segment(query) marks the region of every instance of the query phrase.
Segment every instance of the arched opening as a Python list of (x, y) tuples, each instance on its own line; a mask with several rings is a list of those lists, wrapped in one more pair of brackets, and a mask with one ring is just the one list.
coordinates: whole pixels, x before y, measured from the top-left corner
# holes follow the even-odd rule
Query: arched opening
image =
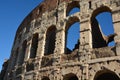
[(56, 32), (56, 27), (54, 26), (50, 26), (52, 27), (49, 27), (46, 33), (46, 38), (45, 42), (46, 40), (45, 45), (45, 55), (53, 54), (54, 52), (55, 46)]
[(65, 53), (68, 54), (69, 54), (74, 50), (79, 48), (79, 44), (80, 32), (79, 33), (80, 29), (80, 25), (79, 20), (77, 17), (71, 17), (68, 21), (66, 27), (66, 34), (65, 32), (66, 38), (65, 36), (66, 40), (65, 39), (66, 43), (65, 44), (66, 48), (65, 51), (66, 49)]
[(65, 74), (67, 75), (63, 76), (63, 80), (79, 80), (77, 76), (75, 74), (71, 73), (69, 74)]
[(98, 72), (95, 76), (94, 80), (120, 80), (120, 79), (115, 73), (111, 72), (105, 72), (101, 73), (103, 72)]
[(80, 9), (77, 7), (76, 7), (71, 10), (70, 11), (68, 14), (68, 16), (69, 16), (78, 12), (80, 12)]
[(18, 64), (21, 65), (23, 64), (25, 56), (27, 45), (27, 41), (25, 40), (22, 45), (22, 51), (20, 55), (19, 56), (19, 60)]
[(77, 23), (72, 24), (68, 30), (67, 33), (67, 48), (71, 50), (71, 52), (74, 48), (75, 50), (75, 45), (79, 44), (78, 43), (78, 41), (80, 36), (79, 33), (80, 35), (79, 30), (80, 30), (79, 27), (80, 26), (79, 22), (75, 22)]
[(68, 4), (66, 12), (66, 16), (69, 16), (77, 12), (80, 12), (80, 8), (79, 1), (72, 1), (72, 2)]
[(50, 80), (49, 77), (43, 77), (42, 80)]
[(97, 48), (104, 47), (108, 46), (109, 43), (113, 41), (114, 41), (114, 36), (117, 34), (114, 34), (113, 25), (112, 24), (112, 20), (111, 11), (108, 7), (104, 6), (104, 7), (99, 8), (94, 11), (91, 18), (91, 26), (92, 30), (91, 28), (92, 32), (92, 42), (93, 48)]
[[(100, 25), (101, 28), (104, 35), (107, 36), (108, 36), (114, 33), (113, 25), (111, 12), (103, 12), (99, 14), (96, 16), (96, 18), (97, 20)], [(114, 40), (111, 40), (108, 44), (108, 46), (114, 46), (115, 45)]]
[(35, 58), (36, 56), (38, 45), (38, 33), (37, 33), (33, 35), (31, 48), (30, 54), (30, 58)]

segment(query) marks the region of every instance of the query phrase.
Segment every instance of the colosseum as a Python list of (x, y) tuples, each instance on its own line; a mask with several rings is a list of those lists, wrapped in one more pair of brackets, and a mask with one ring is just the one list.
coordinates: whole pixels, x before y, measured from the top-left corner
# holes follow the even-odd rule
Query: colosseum
[[(10, 58), (4, 62), (2, 72), (1, 70), (0, 80), (120, 80), (120, 0), (45, 0), (37, 6), (23, 21), (18, 28), (16, 34), (14, 42), (11, 53)], [(108, 35), (108, 36), (104, 35), (96, 18), (96, 16), (104, 12), (108, 12), (111, 14), (112, 18), (114, 33)], [(68, 31), (72, 25), (77, 22), (80, 24), (79, 33), (80, 37), (78, 39), (76, 44), (75, 44), (73, 49), (71, 51), (67, 46), (67, 35)], [(74, 8), (78, 8), (80, 10), (70, 15), (69, 16), (70, 11)], [(115, 45), (113, 46), (108, 46), (108, 44), (112, 41), (114, 41)]]

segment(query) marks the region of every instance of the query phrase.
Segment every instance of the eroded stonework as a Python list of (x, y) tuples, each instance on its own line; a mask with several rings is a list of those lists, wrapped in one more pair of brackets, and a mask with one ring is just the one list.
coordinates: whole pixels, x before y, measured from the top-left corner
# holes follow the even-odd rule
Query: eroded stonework
[[(65, 0), (45, 0), (41, 4), (36, 7), (23, 21), (19, 27), (16, 33), (16, 35), (13, 46), (11, 55), (9, 60), (5, 62), (3, 66), (3, 70), (1, 72), (0, 78), (3, 80), (111, 80), (120, 80), (120, 0)], [(113, 22), (114, 33), (109, 35), (110, 36), (105, 36), (100, 28), (99, 24), (95, 17), (102, 12), (107, 12), (111, 13), (112, 18)], [(73, 24), (77, 22), (81, 23), (80, 24), (80, 37), (77, 44), (75, 46), (73, 50), (68, 49), (66, 46), (67, 36), (67, 32), (70, 27)], [(71, 15), (69, 15), (69, 13), (72, 9), (77, 7), (81, 10)], [(108, 43), (112, 41), (116, 42), (115, 43), (115, 46), (111, 47), (108, 46)]]

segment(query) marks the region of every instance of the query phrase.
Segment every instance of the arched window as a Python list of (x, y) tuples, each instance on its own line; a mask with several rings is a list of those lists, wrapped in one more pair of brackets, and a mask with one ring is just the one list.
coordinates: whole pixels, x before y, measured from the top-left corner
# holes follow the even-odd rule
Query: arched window
[(108, 7), (104, 6), (104, 7), (99, 8), (94, 11), (91, 18), (91, 22), (92, 34), (92, 42), (93, 48), (97, 48), (104, 47), (108, 46), (109, 43), (113, 41), (114, 41), (114, 36), (117, 34), (114, 34), (112, 22), (111, 11)]
[(111, 72), (99, 72), (95, 75), (94, 80), (120, 80), (120, 79), (115, 73)]
[(67, 75), (63, 76), (63, 80), (79, 80), (77, 76), (75, 74), (71, 73), (68, 73), (70, 74), (65, 74)]
[(38, 33), (37, 33), (33, 35), (31, 48), (30, 54), (30, 58), (35, 58), (36, 56), (38, 45)]
[(56, 27), (54, 26), (50, 26), (52, 27), (49, 27), (46, 33), (46, 38), (45, 42), (46, 40), (45, 45), (45, 55), (53, 54), (54, 52), (55, 46), (56, 32)]
[(24, 61), (26, 51), (27, 45), (27, 41), (25, 40), (22, 45), (22, 51), (20, 55), (19, 56), (19, 63), (18, 61), (19, 65), (22, 65)]
[[(113, 25), (111, 12), (103, 12), (99, 14), (96, 16), (96, 18), (97, 20), (100, 25), (101, 28), (103, 33), (105, 36), (109, 36), (109, 35), (114, 33)], [(108, 46), (114, 46), (115, 44), (113, 40), (111, 41), (113, 42), (108, 43)]]
[(65, 33), (66, 37), (64, 38), (66, 38), (65, 42), (66, 40), (65, 45), (66, 48), (65, 51), (66, 49), (65, 53), (68, 54), (72, 52), (70, 51), (72, 51), (79, 48), (79, 44), (80, 32), (79, 33), (80, 29), (80, 25), (79, 20), (77, 17), (71, 17), (68, 21), (66, 27), (66, 32)]
[(80, 12), (80, 6), (78, 1), (72, 1), (72, 2), (68, 4), (66, 12), (66, 16), (72, 15), (73, 14), (77, 12)]

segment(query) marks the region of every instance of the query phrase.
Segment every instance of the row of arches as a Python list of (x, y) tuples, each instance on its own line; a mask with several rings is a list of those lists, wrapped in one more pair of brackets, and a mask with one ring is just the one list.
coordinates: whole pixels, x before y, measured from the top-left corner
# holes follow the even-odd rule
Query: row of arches
[[(109, 37), (105, 36), (113, 33), (114, 33), (113, 29), (112, 20), (112, 18), (110, 9), (107, 7), (103, 7), (94, 11), (92, 16), (94, 16), (91, 19), (92, 39), (92, 44), (93, 48), (98, 48), (107, 46), (110, 43), (108, 42), (114, 41), (114, 35), (111, 36), (113, 37), (110, 37), (110, 39), (112, 39), (111, 40), (107, 42), (106, 38), (107, 39), (108, 37), (109, 39)], [(75, 17), (70, 17), (66, 24), (65, 31), (65, 53), (67, 53), (73, 51), (74, 49), (79, 47), (79, 46), (77, 47), (74, 45), (79, 44), (80, 36), (80, 22), (79, 18), (74, 16)], [(53, 25), (51, 26), (47, 29), (46, 33), (44, 51), (44, 55), (54, 54), (52, 53), (54, 53), (56, 38), (56, 33), (57, 31), (56, 26)], [(35, 58), (36, 56), (38, 46), (39, 38), (39, 34), (37, 33), (35, 34), (33, 34), (31, 47), (30, 54), (30, 58)], [(22, 45), (22, 51), (20, 55), (21, 56), (19, 60), (20, 62), (18, 63), (22, 64), (24, 59), (27, 45), (27, 41), (25, 40)], [(100, 24), (99, 23), (99, 18), (103, 20), (104, 24), (104, 25), (100, 22)], [(111, 25), (109, 26), (105, 27), (103, 26), (105, 25), (109, 24)], [(101, 25), (105, 29), (101, 29), (100, 25)], [(75, 12), (74, 9), (75, 8), (72, 8), (73, 12)], [(110, 17), (111, 19), (107, 20), (108, 19), (105, 19)], [(110, 29), (110, 32), (108, 32), (108, 29)], [(16, 52), (18, 53), (18, 48)], [(99, 15), (103, 15), (102, 17)], [(104, 9), (101, 11), (99, 10)], [(70, 9), (69, 12), (71, 12)], [(114, 43), (111, 44), (114, 45)], [(106, 17), (107, 15), (108, 17)]]
[[(105, 36), (109, 36), (109, 35), (114, 33), (113, 25), (112, 22), (112, 18), (111, 9), (105, 6), (99, 8), (94, 11), (93, 12), (92, 16), (91, 17), (91, 24), (92, 34), (91, 32), (92, 36), (92, 47), (95, 48), (103, 47), (108, 45), (112, 46), (116, 44), (114, 42), (112, 37), (111, 41), (107, 42), (105, 41), (107, 40), (104, 39), (109, 38)], [(78, 42), (80, 39), (80, 22), (79, 18), (75, 17), (71, 17), (68, 21), (67, 25), (66, 23), (65, 38), (65, 53), (69, 52), (73, 50), (74, 50), (76, 44), (78, 44)], [(52, 26), (47, 30), (46, 34), (45, 53), (45, 55), (54, 53), (55, 46), (56, 30), (56, 26)], [(71, 2), (67, 4), (66, 12), (66, 16), (69, 16), (74, 14), (78, 12), (80, 12), (80, 5), (79, 1), (71, 1)], [(31, 51), (30, 58), (34, 58), (36, 54), (38, 45), (37, 46), (38, 42), (38, 34), (34, 34), (33, 37)], [(91, 7), (91, 2), (88, 2), (89, 6), (90, 9)], [(111, 42), (112, 40), (113, 42), (109, 44), (109, 42)]]
[[(114, 72), (108, 71), (107, 72), (103, 71), (98, 71), (95, 76), (93, 80), (120, 80), (120, 79)], [(79, 79), (76, 74), (70, 73), (68, 74), (67, 74), (63, 76), (63, 80), (79, 80)], [(49, 77), (45, 76), (40, 80), (50, 80)]]
[[(56, 32), (56, 27), (54, 26), (50, 26), (47, 30), (46, 32), (45, 39), (44, 53), (44, 55), (47, 55), (55, 53), (54, 52), (55, 46)], [(34, 33), (32, 40), (31, 48), (30, 52), (31, 50), (30, 54), (30, 58), (35, 58), (36, 56), (38, 45), (39, 39), (39, 35), (37, 32), (35, 35)]]
[[(92, 39), (92, 48), (99, 48), (109, 46), (113, 46), (115, 45), (114, 38), (117, 35), (114, 32), (113, 26), (112, 15), (110, 8), (109, 8), (105, 6), (100, 8), (99, 8), (94, 11), (93, 12), (93, 13), (90, 20)], [(71, 21), (69, 18), (67, 26), (68, 25), (69, 27), (67, 31), (66, 32), (67, 35), (68, 33), (67, 37), (67, 42), (66, 40), (67, 45), (66, 43), (67, 47), (71, 50), (74, 49), (75, 44), (77, 44), (77, 41), (80, 40), (80, 21), (77, 17), (76, 19), (72, 18), (71, 17)], [(71, 13), (69, 14), (73, 13), (72, 14), (79, 12), (81, 10), (76, 10), (79, 8), (74, 7), (76, 8), (72, 8), (72, 10), (68, 11)], [(78, 37), (75, 37), (76, 36)]]
[[(38, 48), (39, 42), (38, 44), (39, 40), (39, 35), (40, 34), (37, 33), (33, 34), (31, 42), (30, 50), (30, 54), (25, 54), (28, 53), (27, 47), (28, 49), (29, 45), (27, 41), (28, 40), (24, 40), (22, 44), (21, 48), (17, 48), (15, 52), (16, 56), (15, 57), (14, 67), (16, 65), (22, 65), (24, 62), (24, 58), (25, 60), (26, 55), (30, 57), (28, 58), (36, 58)], [(52, 53), (54, 53), (55, 45), (56, 27), (55, 26), (51, 26), (46, 32), (46, 37), (44, 49), (44, 55), (54, 54)], [(35, 65), (31, 64), (29, 64), (33, 66)]]
[[(112, 21), (112, 16), (111, 9), (109, 7), (105, 6), (99, 8), (95, 10), (94, 10), (91, 16), (90, 22), (91, 27), (92, 41), (92, 47), (94, 48), (98, 48), (108, 46), (109, 42), (115, 41), (114, 40), (114, 36), (116, 36), (112, 33), (114, 33)], [(75, 45), (79, 45), (80, 43), (79, 41), (81, 37), (80, 32), (80, 19), (76, 16), (72, 16), (74, 17), (69, 17), (68, 21), (66, 22), (65, 31), (65, 53), (69, 53), (73, 51), (75, 49), (80, 47)], [(57, 30), (55, 25), (51, 25), (53, 26), (50, 26), (47, 30), (45, 34), (45, 38), (44, 55), (54, 54), (52, 53), (54, 53), (56, 38), (56, 34)], [(39, 38), (39, 34), (37, 33), (35, 34), (33, 34), (31, 47), (30, 52), (30, 57), (28, 58), (35, 58), (36, 56), (38, 46)], [(66, 14), (68, 16), (72, 15), (78, 12), (80, 12), (80, 7), (79, 2), (75, 1), (73, 1), (67, 5)], [(22, 45), (22, 51), (19, 58), (19, 64), (22, 64), (24, 60), (25, 55), (27, 46), (27, 40), (25, 40)], [(109, 45), (113, 45), (115, 44), (114, 42)], [(17, 54), (19, 49), (19, 47), (16, 52)], [(91, 3), (90, 1), (89, 4)], [(111, 34), (113, 35), (110, 35)]]

